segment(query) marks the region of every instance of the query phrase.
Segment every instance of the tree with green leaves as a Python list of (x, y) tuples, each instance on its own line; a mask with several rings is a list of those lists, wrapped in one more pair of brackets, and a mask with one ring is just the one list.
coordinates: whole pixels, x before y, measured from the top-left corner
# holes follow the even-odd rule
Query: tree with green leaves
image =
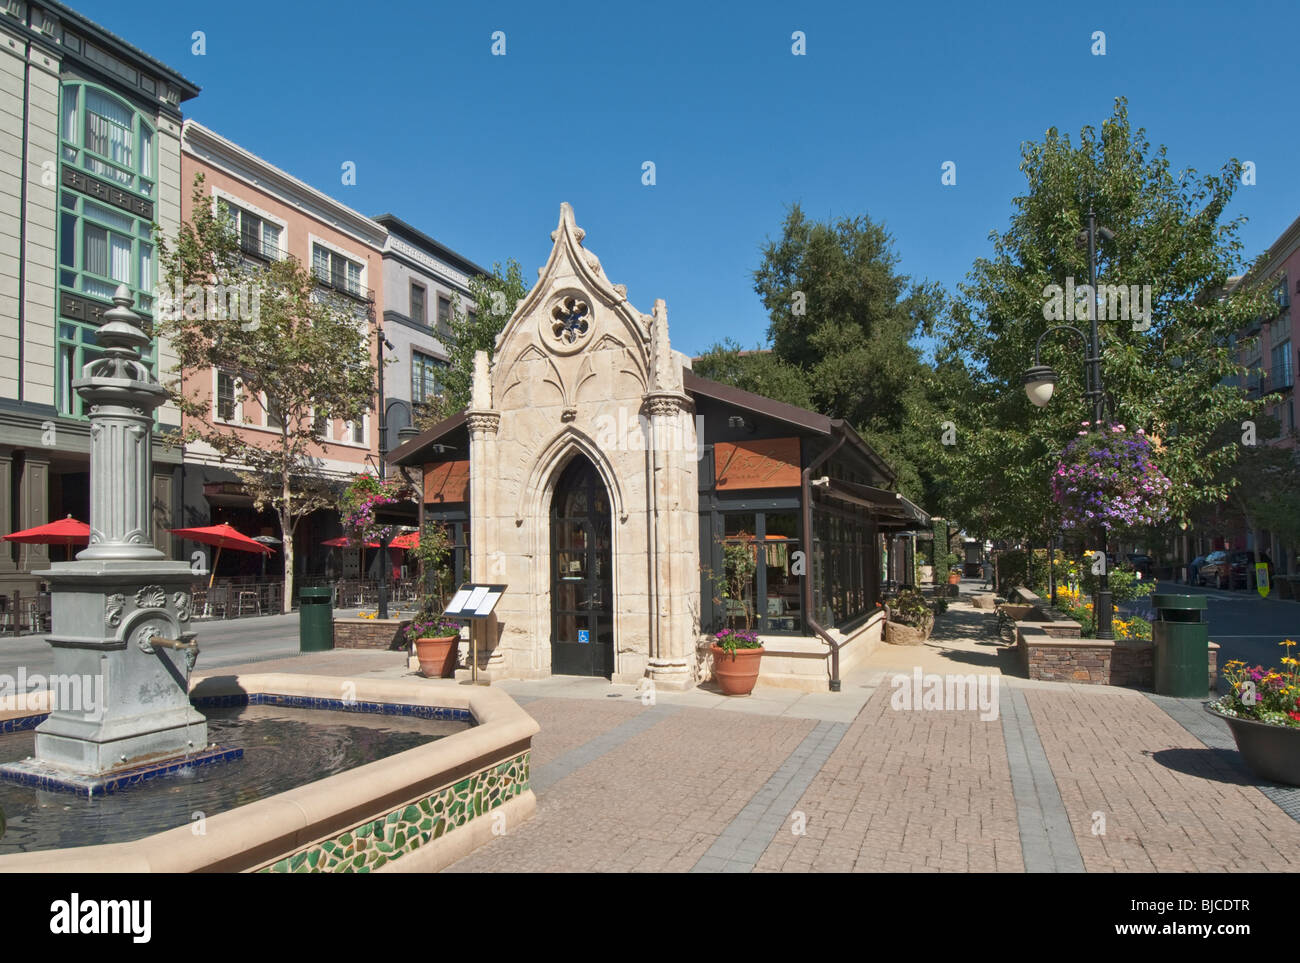
[[(203, 193), (203, 175), (195, 175), (192, 214), (172, 241), (155, 234), (165, 291), (156, 330), (170, 341), (178, 360), (166, 383), (174, 400), (187, 418), (184, 441), (206, 443), (235, 472), (258, 510), (270, 509), (278, 518), (284, 555), (284, 607), (290, 612), (293, 596), (294, 532), (306, 514), (336, 505), (335, 480), (322, 470), (319, 457), (331, 447), (319, 428), (334, 419), (358, 422), (372, 405), (377, 372), (372, 357), (373, 308), (321, 287), (311, 270), (292, 257), (258, 264), (243, 256), (231, 216)], [(235, 387), (230, 416), (252, 400), (267, 413), (270, 431), (252, 429), (215, 416), (214, 399), (195, 382), (214, 369), (229, 374)]]
[[(1090, 208), (1113, 235), (1098, 244), (1098, 284), (1114, 286), (1098, 314), (1107, 419), (1151, 436), (1159, 466), (1174, 484), (1168, 499), (1175, 519), (1188, 518), (1197, 504), (1225, 499), (1232, 482), (1222, 472), (1240, 456), (1240, 445), (1215, 439), (1224, 427), (1251, 415), (1257, 408), (1231, 380), (1242, 374), (1232, 335), (1264, 311), (1264, 295), (1228, 284), (1242, 267), (1241, 220), (1223, 218), (1238, 184), (1239, 163), (1231, 159), (1214, 175), (1172, 170), (1164, 147), (1152, 148), (1143, 131), (1131, 129), (1126, 102), (1120, 98), (1100, 131), (1085, 126), (1077, 144), (1053, 127), (1042, 141), (1023, 144), (1021, 168), (1027, 180), (1027, 193), (1014, 199), (1010, 227), (991, 236), (993, 255), (976, 261), (944, 324), (937, 368), (952, 375), (956, 444), (942, 451), (957, 513), (994, 537), (1054, 534), (1058, 513), (1051, 497), (1050, 476), (1064, 447), (1093, 415), (1084, 397), (1084, 342), (1069, 332), (1056, 332), (1043, 339), (1041, 360), (1060, 377), (1052, 402), (1041, 410), (1029, 402), (1021, 383), (1040, 335), (1055, 323), (1088, 329), (1088, 251), (1080, 239)], [(1117, 298), (1118, 286), (1140, 298), (1149, 284), (1150, 295), (1140, 317)], [(1062, 305), (1061, 291), (1078, 291), (1078, 301)]]
[(930, 447), (940, 442), (940, 429), (932, 394), (938, 384), (913, 341), (919, 335), (930, 333), (944, 301), (938, 285), (914, 282), (900, 273), (891, 235), (867, 215), (824, 222), (811, 221), (796, 203), (787, 212), (780, 238), (764, 244), (761, 264), (754, 273), (755, 288), (769, 314), (768, 348), (744, 352), (733, 342), (715, 345), (693, 367), (701, 375), (846, 420), (899, 472), (899, 489), (929, 506), (936, 498), (936, 488), (928, 467), (934, 460)]
[(491, 274), (474, 276), (469, 283), (470, 297), (474, 308), (468, 310), (461, 302), (459, 295), (454, 296), (448, 334), (443, 339), (448, 351), (449, 365), (443, 376), (443, 394), (432, 401), (415, 407), (415, 425), (423, 431), (440, 421), (464, 410), (470, 402), (475, 353), (480, 350), (487, 351), (490, 360), (494, 352), (496, 339), (513, 313), (516, 305), (527, 293), (520, 266), (514, 259), (508, 259), (504, 266), (499, 262), (495, 263)]

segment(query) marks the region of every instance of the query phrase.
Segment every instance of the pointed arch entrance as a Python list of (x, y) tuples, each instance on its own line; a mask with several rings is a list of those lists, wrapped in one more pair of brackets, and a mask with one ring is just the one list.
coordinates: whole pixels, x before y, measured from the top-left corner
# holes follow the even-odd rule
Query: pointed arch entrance
[(555, 674), (611, 677), (614, 670), (612, 512), (608, 491), (593, 463), (578, 452), (561, 471), (553, 492), (550, 515), (551, 571), (551, 672)]

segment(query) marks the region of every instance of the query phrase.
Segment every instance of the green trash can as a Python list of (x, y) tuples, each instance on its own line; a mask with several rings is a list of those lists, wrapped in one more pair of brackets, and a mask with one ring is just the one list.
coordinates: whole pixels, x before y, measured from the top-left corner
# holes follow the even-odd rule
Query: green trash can
[(332, 589), (328, 587), (308, 587), (300, 590), (300, 652), (330, 651), (334, 648), (332, 616)]
[(1202, 617), (1208, 605), (1208, 597), (1201, 595), (1156, 594), (1151, 598), (1158, 617), (1152, 622), (1154, 673), (1154, 689), (1157, 694), (1185, 698), (1204, 698), (1208, 693), (1208, 624)]

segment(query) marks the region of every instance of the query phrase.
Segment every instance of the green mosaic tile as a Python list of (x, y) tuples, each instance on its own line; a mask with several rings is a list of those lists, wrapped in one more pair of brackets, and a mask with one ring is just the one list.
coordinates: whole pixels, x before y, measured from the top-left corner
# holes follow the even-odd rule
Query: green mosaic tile
[(482, 773), (473, 774), (428, 796), (297, 853), (282, 858), (261, 872), (369, 872), (489, 812), (527, 789), (531, 753), (525, 752)]

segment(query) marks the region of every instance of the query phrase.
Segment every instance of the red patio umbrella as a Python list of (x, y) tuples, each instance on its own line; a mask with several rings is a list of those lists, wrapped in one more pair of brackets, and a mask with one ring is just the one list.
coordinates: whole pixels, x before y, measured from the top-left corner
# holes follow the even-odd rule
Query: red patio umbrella
[(27, 544), (65, 544), (70, 558), (73, 544), (88, 544), (90, 535), (89, 525), (68, 515), (64, 519), (3, 536), (4, 540)]
[(393, 548), (406, 550), (418, 548), (419, 544), (419, 531), (397, 536), (390, 541), (389, 546)]
[(225, 523), (207, 527), (170, 529), (171, 533), (183, 538), (216, 547), (217, 551), (210, 574), (209, 587), (213, 584), (216, 568), (222, 550), (228, 548), (233, 550), (265, 554), (271, 554), (272, 549), (250, 537), (244, 535)]
[[(359, 546), (359, 541), (342, 536), (332, 539), (323, 541), (321, 544), (331, 547), (338, 547)], [(375, 548), (379, 547), (379, 542), (369, 542), (365, 544), (367, 548)]]

